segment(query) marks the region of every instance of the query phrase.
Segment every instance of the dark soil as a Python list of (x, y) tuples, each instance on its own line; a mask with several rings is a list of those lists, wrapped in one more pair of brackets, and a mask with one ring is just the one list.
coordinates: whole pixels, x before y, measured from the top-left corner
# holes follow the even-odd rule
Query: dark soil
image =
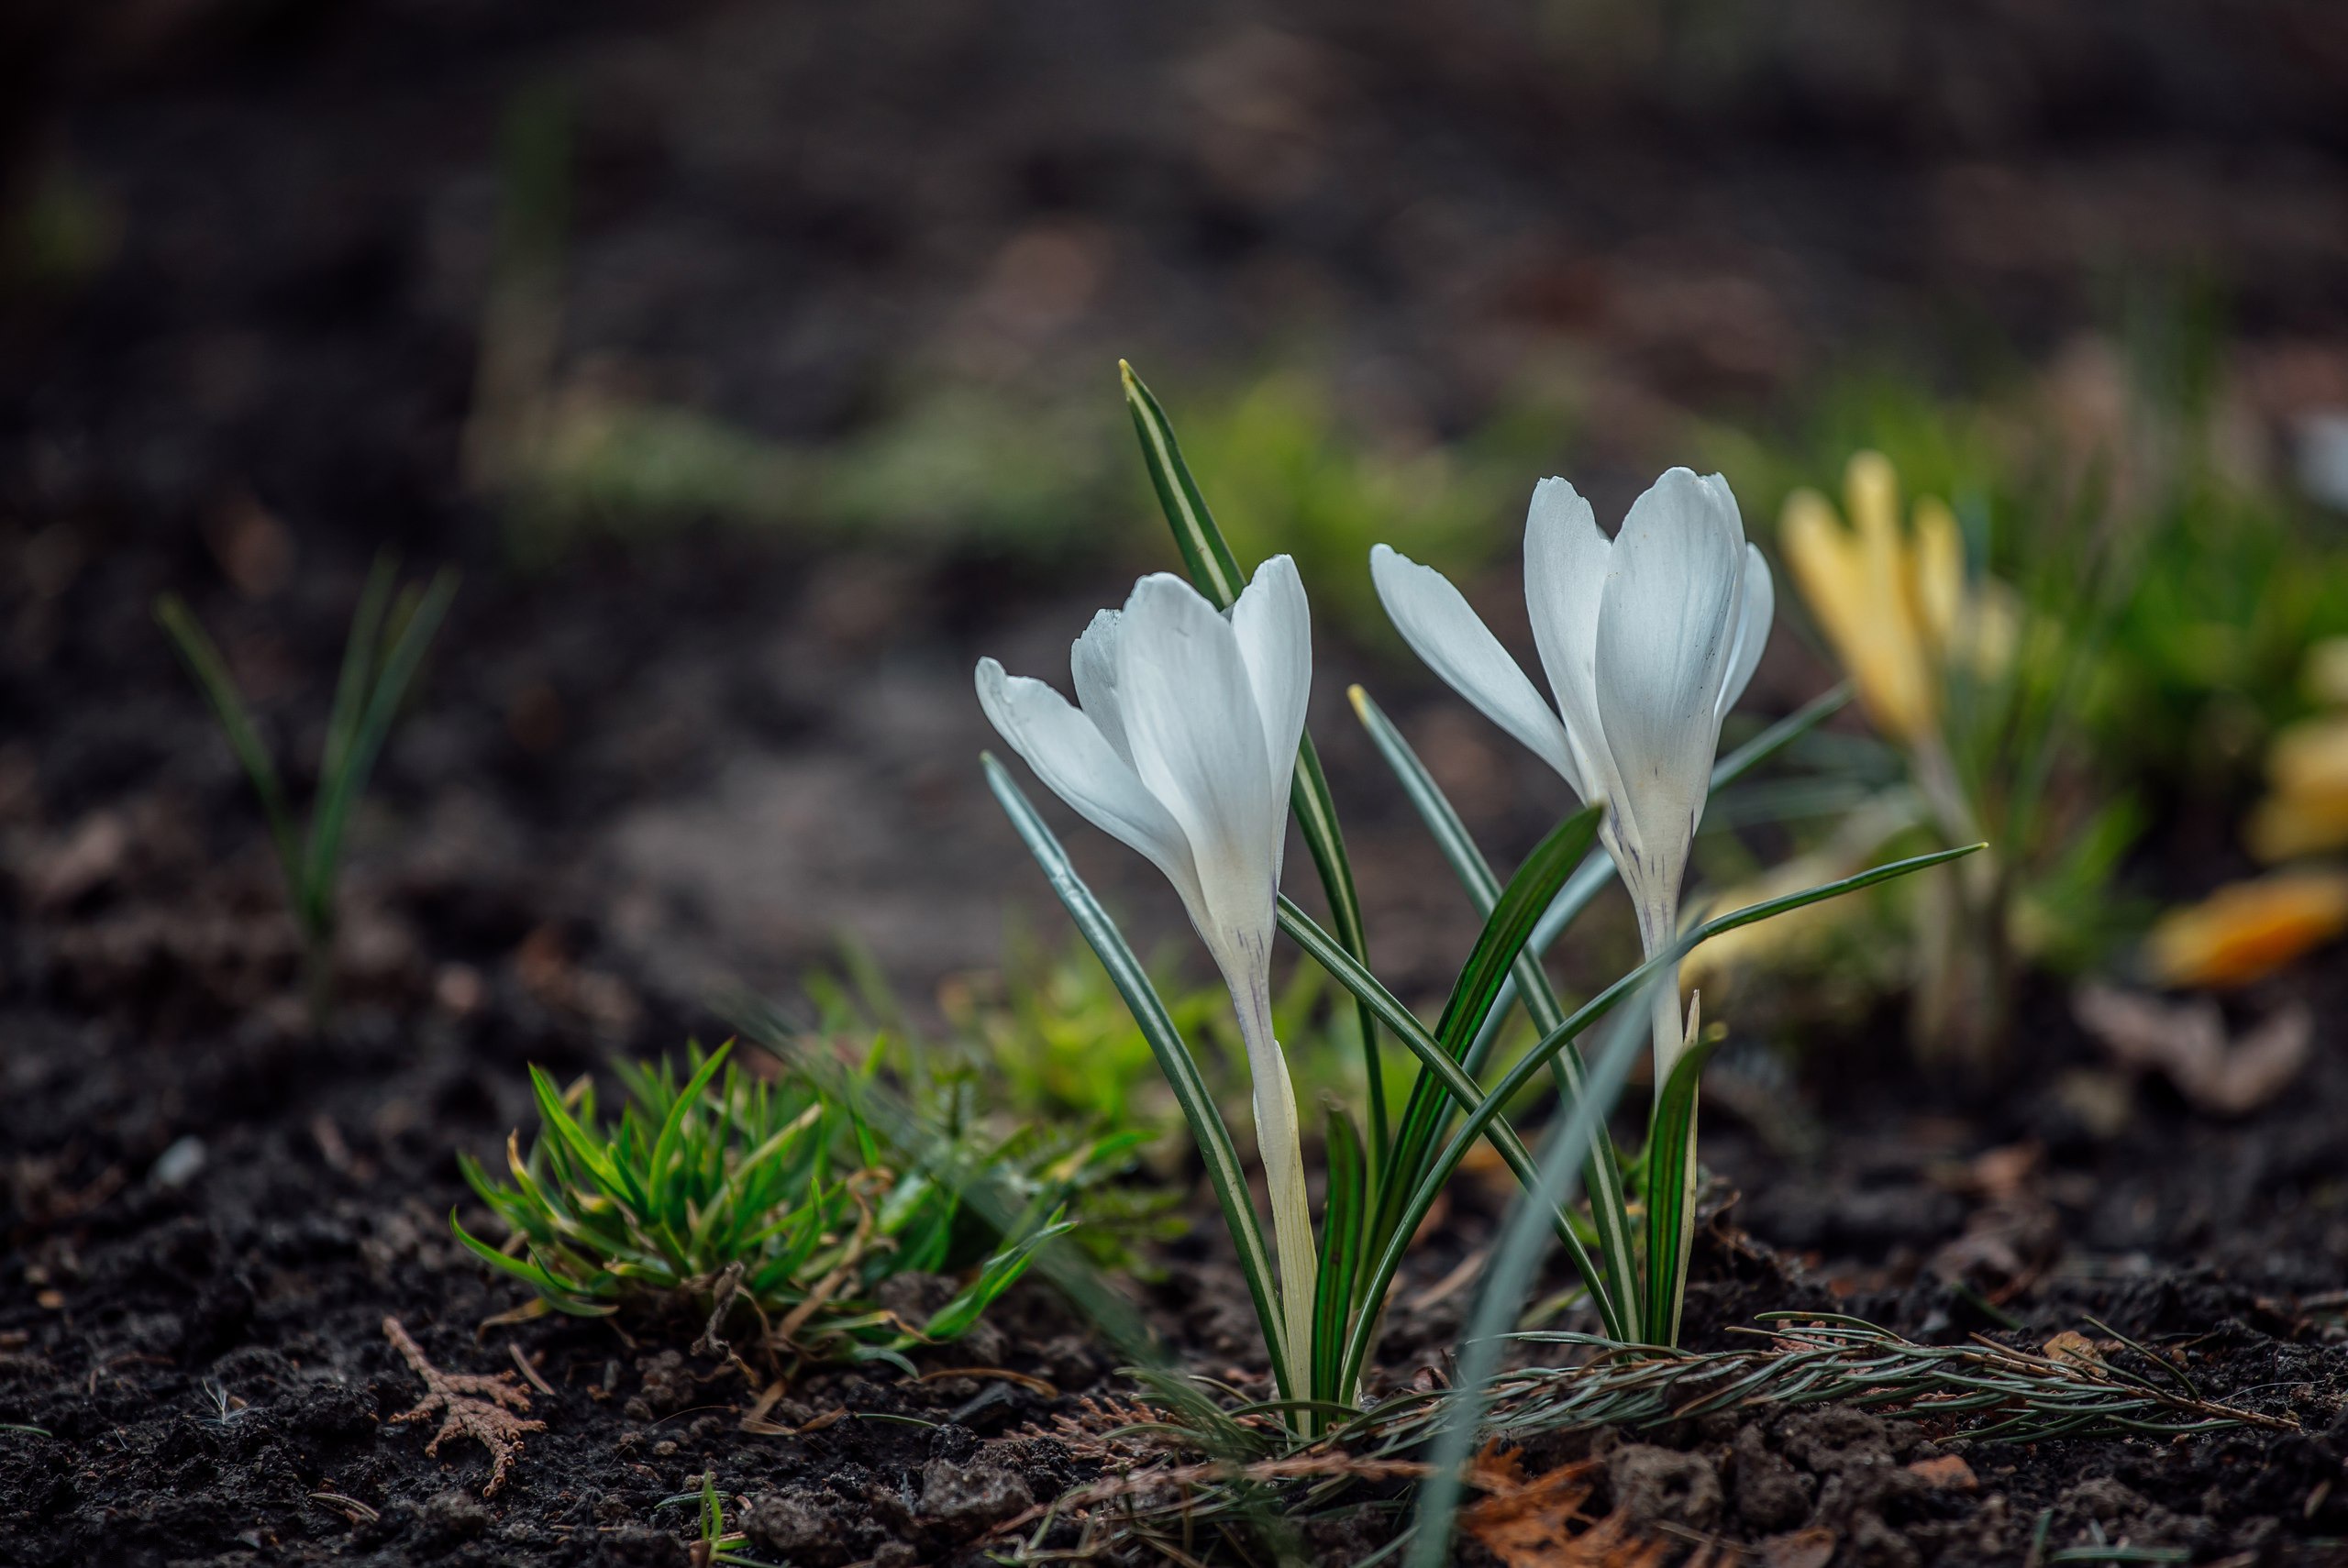
[[(121, 243), (91, 277), (8, 294), (0, 397), (0, 1128), (10, 1200), (0, 1286), (0, 1562), (683, 1562), (697, 1476), (713, 1473), (770, 1561), (820, 1565), (971, 1560), (990, 1529), (1091, 1473), (1039, 1429), (1114, 1383), (1108, 1353), (1040, 1286), (933, 1366), (993, 1364), (1056, 1385), (817, 1373), (769, 1415), (803, 1436), (742, 1433), (747, 1386), (657, 1323), (476, 1325), (518, 1303), (450, 1240), (459, 1149), (488, 1154), (528, 1118), (526, 1063), (571, 1074), (716, 1030), (704, 999), (736, 978), (781, 991), (845, 929), (916, 985), (996, 955), (1007, 897), (1045, 931), (1052, 911), (976, 779), (975, 654), (1046, 671), (1118, 571), (837, 553), (700, 534), (514, 574), (457, 475), (488, 244), (495, 116), (515, 87), (556, 69), (586, 86), (572, 348), (625, 353), (663, 389), (786, 437), (847, 432), (940, 359), (1001, 383), (1153, 343), (1201, 365), (1262, 351), (1273, 322), (1317, 319), (1368, 401), (1409, 427), (1459, 424), (1536, 352), (1594, 357), (1596, 461), (1651, 436), (1668, 400), (1763, 400), (1855, 340), (1923, 328), (1922, 289), (1961, 293), (2025, 345), (2054, 345), (2089, 315), (2095, 268), (2164, 233), (2234, 293), (2254, 342), (2331, 350), (2347, 330), (2338, 102), (2348, 50), (2319, 6), (2170, 7), (2147, 23), (1921, 7), (1815, 47), (1759, 36), (1711, 97), (1688, 62), (1628, 41), (1614, 71), (1557, 64), (1496, 13), (1433, 29), (1402, 6), (1268, 14), (1023, 6), (1000, 28), (953, 7), (505, 8), (227, 5), (36, 8), (6, 127), (18, 172), (61, 151), (120, 205)], [(2348, 1212), (2341, 976), (2315, 977), (2316, 1058), (2280, 1100), (2232, 1124), (2110, 1074), (2052, 994), (2030, 999), (2011, 1089), (1984, 1108), (1911, 1077), (1892, 1022), (1808, 1049), (1787, 1077), (1728, 1058), (1704, 1149), (1737, 1200), (1699, 1253), (1690, 1335), (1708, 1345), (1765, 1309), (1832, 1306), (1933, 1341), (1990, 1331), (2032, 1344), (2093, 1316), (2183, 1356), (2210, 1395), (2299, 1423), (2179, 1440), (1993, 1445), (1836, 1408), (1559, 1443), (1541, 1459), (1602, 1458), (1605, 1502), (1656, 1528), (1768, 1545), (1765, 1562), (2018, 1562), (2103, 1542), (2248, 1563), (2341, 1562)], [(375, 544), (468, 568), (459, 608), (353, 836), (338, 1024), (313, 1038), (294, 999), (297, 954), (247, 788), (149, 619), (157, 591), (191, 596), (289, 756), (316, 756), (342, 622)], [(1317, 721), (1361, 863), (1380, 970), (1416, 992), (1441, 986), (1473, 928), (1337, 701), (1351, 659), (1329, 649)], [(390, 1315), (448, 1372), (532, 1371), (550, 1387), (510, 1484), (486, 1501), (487, 1453), (392, 1421), (425, 1393), (382, 1331)], [(1401, 670), (1378, 675), (1501, 856), (1523, 851), (1556, 801), (1547, 781)], [(1406, 1281), (1389, 1339), (1389, 1386), (1440, 1364), (1468, 1294), (1427, 1298), (1485, 1233), (1499, 1198), (1468, 1185)], [(1250, 1329), (1235, 1275), (1194, 1236), (1150, 1309), (1199, 1370), (1245, 1378)], [(1073, 315), (1003, 316), (1038, 230), (1072, 241), (1107, 281)], [(1146, 935), (1176, 917), (1137, 860), (1080, 835), (1079, 861)], [(1755, 695), (1764, 706), (1814, 690), (1817, 672), (1781, 648)]]

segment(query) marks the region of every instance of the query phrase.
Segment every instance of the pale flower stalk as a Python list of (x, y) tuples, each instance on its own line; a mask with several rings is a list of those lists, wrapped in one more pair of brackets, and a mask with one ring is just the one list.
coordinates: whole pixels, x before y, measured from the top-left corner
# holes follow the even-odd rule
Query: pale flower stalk
[[(1634, 503), (1616, 539), (1600, 533), (1589, 503), (1561, 478), (1538, 484), (1527, 517), (1524, 576), (1528, 614), (1556, 705), (1552, 707), (1446, 578), (1379, 545), (1372, 551), (1372, 576), (1390, 617), (1420, 657), (1476, 707), (1555, 767), (1581, 800), (1608, 805), (1600, 834), (1634, 901), (1645, 950), (1652, 955), (1676, 940), (1687, 860), (1705, 805), (1722, 720), (1746, 687), (1769, 634), (1775, 606), (1771, 576), (1757, 550), (1744, 540), (1740, 513), (1724, 480), (1672, 468)], [(1684, 1043), (1676, 982), (1655, 987), (1654, 1054), (1658, 1095)]]
[(1288, 1364), (1301, 1367), (1309, 1350), (1316, 1267), (1295, 1098), (1284, 1055), (1272, 1029), (1269, 965), (1292, 772), (1301, 736), (1311, 679), (1310, 612), (1293, 561), (1282, 555), (1265, 561), (1225, 617), (1182, 579), (1160, 572), (1139, 580), (1122, 612), (1101, 611), (1072, 647), (1075, 706), (1042, 680), (1009, 676), (992, 657), (976, 667), (977, 693), (991, 722), (1050, 789), (1089, 822), (1149, 858), (1170, 880), (1228, 986), (1248, 1056), (1257, 1143), (1271, 1198)]

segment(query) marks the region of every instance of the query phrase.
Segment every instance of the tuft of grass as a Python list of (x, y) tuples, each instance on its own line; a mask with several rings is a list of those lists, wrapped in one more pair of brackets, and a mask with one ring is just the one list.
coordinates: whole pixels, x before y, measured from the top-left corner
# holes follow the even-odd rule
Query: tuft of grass
[(389, 733), (457, 591), (457, 574), (445, 568), (426, 585), (394, 590), (397, 564), (386, 554), (373, 563), (350, 624), (307, 824), (297, 823), (284, 782), (216, 644), (180, 597), (167, 592), (156, 601), (155, 616), (208, 702), (262, 805), (305, 954), (305, 992), (314, 1026), (323, 1029), (331, 1012), (338, 889), (346, 830)]
[[(636, 1297), (682, 1297), (712, 1313), (712, 1334), (737, 1304), (756, 1313), (766, 1349), (810, 1360), (901, 1360), (908, 1349), (960, 1338), (1024, 1272), (1038, 1248), (1077, 1228), (1069, 1212), (1081, 1195), (1129, 1167), (1135, 1137), (1057, 1135), (1033, 1128), (990, 1139), (967, 1127), (926, 1126), (927, 1147), (905, 1151), (860, 1104), (862, 1088), (880, 1066), (877, 1046), (855, 1070), (833, 1076), (784, 1063), (771, 1078), (744, 1070), (728, 1045), (710, 1053), (690, 1045), (681, 1076), (672, 1060), (619, 1067), (626, 1097), (607, 1121), (586, 1077), (563, 1089), (540, 1067), (530, 1074), (541, 1128), (526, 1156), (517, 1132), (508, 1137), (506, 1180), (462, 1157), (465, 1179), (510, 1231), (504, 1248), (474, 1237), (451, 1215), (458, 1239), (494, 1267), (531, 1286), (548, 1309), (578, 1315), (608, 1315)], [(880, 1301), (883, 1284), (913, 1274), (959, 1274), (965, 1280), (946, 1302), (911, 1321)], [(970, 1223), (962, 1190), (980, 1173), (1018, 1196), (1022, 1209), (1001, 1228)]]

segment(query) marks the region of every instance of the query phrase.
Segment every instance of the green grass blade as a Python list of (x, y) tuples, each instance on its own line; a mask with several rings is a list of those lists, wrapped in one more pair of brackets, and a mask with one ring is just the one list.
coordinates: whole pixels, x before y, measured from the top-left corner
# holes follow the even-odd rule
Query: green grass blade
[[(1161, 405), (1128, 363), (1120, 359), (1121, 380), (1151, 481), (1192, 583), (1219, 609), (1229, 610), (1247, 580), (1197, 486)], [(1316, 750), (1308, 733), (1299, 747), (1290, 805), (1324, 888), (1337, 936), (1355, 958), (1367, 966), (1366, 931), (1337, 815)], [(1384, 1168), (1390, 1134), (1374, 1021), (1367, 1009), (1358, 1010), (1368, 1090), (1371, 1147), (1376, 1167)]]
[[(1443, 1049), (1431, 1032), (1305, 913), (1283, 896), (1278, 904), (1280, 927), (1306, 954), (1369, 1006), (1460, 1109), (1479, 1105), (1485, 1099), (1479, 1086)], [(1479, 1129), (1523, 1182), (1533, 1178), (1534, 1165), (1521, 1140), (1505, 1121), (1494, 1114)], [(1553, 1218), (1561, 1239), (1596, 1300), (1606, 1303), (1597, 1269), (1562, 1211)], [(1382, 1302), (1384, 1283), (1390, 1283), (1390, 1269), (1378, 1292), (1357, 1291), (1361, 1311), (1356, 1320), (1357, 1332), (1365, 1332), (1373, 1324)], [(1399, 1249), (1407, 1244), (1410, 1234), (1393, 1232), (1380, 1220), (1374, 1220), (1365, 1244)], [(1359, 1372), (1357, 1364), (1346, 1375), (1347, 1383)]]
[[(1602, 811), (1587, 807), (1561, 822), (1529, 856), (1496, 901), (1454, 987), (1434, 1035), (1444, 1057), (1461, 1063), (1542, 912), (1593, 843)], [(1447, 1114), (1445, 1085), (1424, 1066), (1414, 1082), (1398, 1129), (1386, 1179), (1381, 1184), (1372, 1234), (1388, 1235), (1402, 1203), (1406, 1201)], [(1463, 1110), (1481, 1097), (1479, 1089), (1460, 1104)]]
[[(1592, 1073), (1590, 1089), (1552, 1135), (1536, 1177), (1513, 1207), (1486, 1268), (1478, 1303), (1463, 1344), (1458, 1381), (1432, 1448), (1432, 1473), (1422, 1486), (1407, 1562), (1411, 1568), (1442, 1568), (1448, 1561), (1462, 1470), (1475, 1446), (1488, 1400), (1486, 1386), (1499, 1365), (1501, 1352), (1527, 1298), (1548, 1244), (1543, 1220), (1552, 1209), (1570, 1200), (1578, 1172), (1586, 1165), (1592, 1144), (1604, 1136), (1604, 1119), (1619, 1094), (1647, 1032), (1642, 1009), (1629, 1008), (1608, 1028)], [(1665, 983), (1667, 967), (1649, 977), (1649, 983)]]
[(477, 1256), (502, 1272), (529, 1284), (552, 1309), (573, 1316), (605, 1316), (616, 1310), (615, 1306), (598, 1304), (577, 1296), (533, 1259), (516, 1259), (466, 1231), (452, 1208), (449, 1226), (459, 1241)]
[[(1290, 806), (1321, 881), (1337, 938), (1356, 959), (1367, 965), (1366, 928), (1341, 830), (1316, 748), (1308, 734), (1301, 739)], [(1375, 1168), (1383, 1168), (1390, 1141), (1390, 1117), (1374, 1017), (1367, 1008), (1356, 1003), (1365, 1075), (1371, 1154)]]
[[(1357, 716), (1467, 891), (1479, 915), (1489, 920), (1502, 893), (1501, 886), (1458, 815), (1408, 742), (1361, 686), (1348, 691)], [(1609, 1300), (1600, 1309), (1610, 1321), (1634, 1323), (1639, 1318), (1639, 1274), (1621, 1177), (1610, 1140), (1593, 1147), (1590, 1165), (1583, 1177), (1605, 1267)], [(1545, 1035), (1563, 1022), (1564, 1011), (1539, 964), (1538, 922), (1461, 1060), (1471, 1077), (1480, 1074), (1515, 999), (1521, 997), (1536, 1031)], [(1577, 1045), (1569, 1043), (1550, 1060), (1561, 1105), (1569, 1108), (1582, 1097), (1587, 1074)], [(1590, 852), (1542, 915), (1545, 921), (1578, 881), (1589, 885), (1575, 911), (1609, 878), (1612, 863), (1600, 852)]]
[(604, 1193), (633, 1205), (642, 1218), (652, 1206), (627, 1169), (612, 1159), (596, 1134), (584, 1128), (572, 1117), (551, 1077), (535, 1064), (529, 1068), (534, 1095), (544, 1126), (553, 1132), (560, 1146), (593, 1176)]
[(371, 569), (350, 624), (328, 722), (319, 770), (321, 781), (344, 769), (381, 652), (381, 630), (394, 582), (396, 569), (394, 558), (387, 550), (377, 557)]
[[(706, 1058), (670, 1102), (645, 1165), (659, 1224), (681, 1249), (681, 1233), (689, 1227), (686, 1205), (689, 1195), (686, 1182), (671, 1180), (670, 1168), (679, 1156), (687, 1121), (731, 1050), (730, 1041)], [(712, 1132), (713, 1139), (723, 1141), (723, 1126)]]
[(1368, 1171), (1360, 1134), (1344, 1108), (1333, 1101), (1326, 1110), (1326, 1193), (1312, 1351), (1313, 1399), (1349, 1404), (1352, 1391), (1340, 1386), (1343, 1350), (1353, 1302), (1354, 1283), (1360, 1274), (1368, 1198)]
[(1684, 1299), (1685, 1276), (1692, 1242), (1698, 1089), (1702, 1070), (1718, 1044), (1699, 1039), (1683, 1049), (1653, 1108), (1646, 1154), (1648, 1224), (1645, 1340), (1650, 1345), (1676, 1346)]
[(212, 709), (225, 736), (260, 799), (286, 883), (291, 911), (299, 922), (304, 917), (298, 832), (281, 776), (217, 648), (183, 601), (169, 593), (158, 597), (154, 615)]
[(1236, 599), (1247, 581), (1197, 486), (1163, 409), (1127, 361), (1119, 360), (1124, 391), (1143, 451), (1152, 487), (1174, 533), (1175, 542), (1193, 583), (1219, 608), (1227, 609)]
[(446, 569), (437, 574), (377, 670), (373, 685), (338, 769), (322, 777), (304, 862), (305, 895), (330, 929), (335, 884), (348, 815), (365, 787), (404, 694), (447, 612), (458, 584), (455, 572)]
[(1741, 778), (1837, 712), (1850, 701), (1855, 688), (1845, 679), (1772, 724), (1727, 756), (1717, 760), (1711, 778), (1710, 790), (1716, 792)]
[(1071, 1222), (1054, 1220), (986, 1260), (978, 1277), (932, 1317), (923, 1328), (924, 1338), (943, 1341), (953, 1340), (968, 1331), (986, 1309), (1024, 1275), (1040, 1248), (1075, 1230)]
[[(1833, 882), (1736, 911), (1694, 928), (1677, 943), (1605, 988), (1527, 1052), (1468, 1114), (1423, 1176), (1396, 1227), (1380, 1234), (1381, 1251), (1359, 1296), (1365, 1306), (1348, 1342), (1347, 1366), (1357, 1372), (1367, 1356), (1370, 1308), (1389, 1286), (1409, 1242), (1472, 1143), (1501, 1118), (1501, 1109), (1526, 1088), (1554, 1055), (1701, 942), (1709, 937), (1819, 901), (1899, 878), (1972, 854), (1982, 846), (1977, 845), (1922, 855), (1889, 864)], [(1641, 1325), (1628, 1323), (1607, 1328), (1608, 1335), (1621, 1342), (1634, 1340)], [(1582, 1106), (1577, 1103), (1569, 1114), (1578, 1117)]]
[(1206, 1169), (1252, 1297), (1280, 1388), (1291, 1397), (1303, 1387), (1286, 1340), (1273, 1269), (1242, 1165), (1215, 1101), (1144, 968), (1114, 924), (1078, 875), (1060, 845), (1002, 764), (990, 754), (981, 756), (988, 784), (1086, 941), (1097, 955), (1144, 1034), (1178, 1102)]

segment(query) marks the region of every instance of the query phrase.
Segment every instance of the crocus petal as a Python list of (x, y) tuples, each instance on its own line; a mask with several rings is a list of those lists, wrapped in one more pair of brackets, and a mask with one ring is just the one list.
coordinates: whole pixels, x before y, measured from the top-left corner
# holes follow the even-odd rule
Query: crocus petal
[(1823, 495), (1800, 490), (1788, 498), (1781, 519), (1780, 544), (1805, 601), (1856, 686), (1861, 701), (1876, 724), (1895, 740), (1912, 741), (1930, 731), (1934, 702), (1911, 635), (1898, 578), (1879, 584), (1867, 547), (1839, 523)]
[(1310, 608), (1293, 560), (1284, 554), (1264, 561), (1233, 606), (1231, 623), (1260, 714), (1275, 800), (1287, 798), (1305, 722), (1312, 671)]
[(1267, 789), (1271, 773), (1253, 685), (1232, 625), (1185, 580), (1160, 572), (1140, 580), (1127, 603), (1119, 627), (1116, 688), (1139, 781), (1180, 825), (1191, 851), (1202, 900), (1201, 933), (1235, 988), (1268, 963), (1285, 798)]
[(1072, 673), (1080, 707), (1130, 768), (1132, 759), (1116, 691), (1115, 654), (1119, 613), (1105, 609), (1098, 612), (1071, 648)]
[(1767, 646), (1774, 616), (1774, 585), (1771, 572), (1756, 546), (1746, 544), (1743, 584), (1738, 611), (1733, 655), (1716, 707), (1716, 715), (1724, 716), (1744, 693)]
[(1589, 503), (1566, 480), (1553, 477), (1538, 483), (1528, 511), (1524, 554), (1525, 593), (1528, 613), (1546, 675), (1563, 717), (1576, 766), (1577, 790), (1585, 801), (1598, 795), (1619, 806), (1623, 785), (1606, 745), (1596, 697), (1595, 654), (1600, 608), (1613, 547), (1599, 528)]
[(1688, 845), (1702, 812), (1718, 735), (1718, 701), (1734, 649), (1731, 645), (1744, 560), (1741, 526), (1724, 488), (1708, 484), (1685, 469), (1673, 469), (1635, 502), (1615, 543), (1599, 620), (1595, 668), (1600, 715), (1607, 745), (1623, 782), (1623, 796), (1612, 808), (1636, 832), (1622, 835), (1645, 872), (1675, 899)]
[(1913, 584), (1921, 625), (1931, 646), (1944, 657), (1954, 642), (1964, 606), (1964, 552), (1959, 524), (1946, 503), (1930, 496), (1918, 500), (1913, 513)]
[(1588, 796), (1565, 725), (1456, 589), (1444, 576), (1379, 544), (1370, 553), (1374, 586), (1395, 627), (1424, 663), (1485, 715), (1556, 768), (1578, 795)]
[(1052, 790), (1092, 824), (1145, 856), (1172, 882), (1195, 921), (1202, 904), (1202, 889), (1190, 844), (1182, 828), (1113, 748), (1093, 723), (1045, 681), (1007, 675), (997, 660), (981, 658), (976, 669), (976, 687), (981, 707), (999, 732)]

